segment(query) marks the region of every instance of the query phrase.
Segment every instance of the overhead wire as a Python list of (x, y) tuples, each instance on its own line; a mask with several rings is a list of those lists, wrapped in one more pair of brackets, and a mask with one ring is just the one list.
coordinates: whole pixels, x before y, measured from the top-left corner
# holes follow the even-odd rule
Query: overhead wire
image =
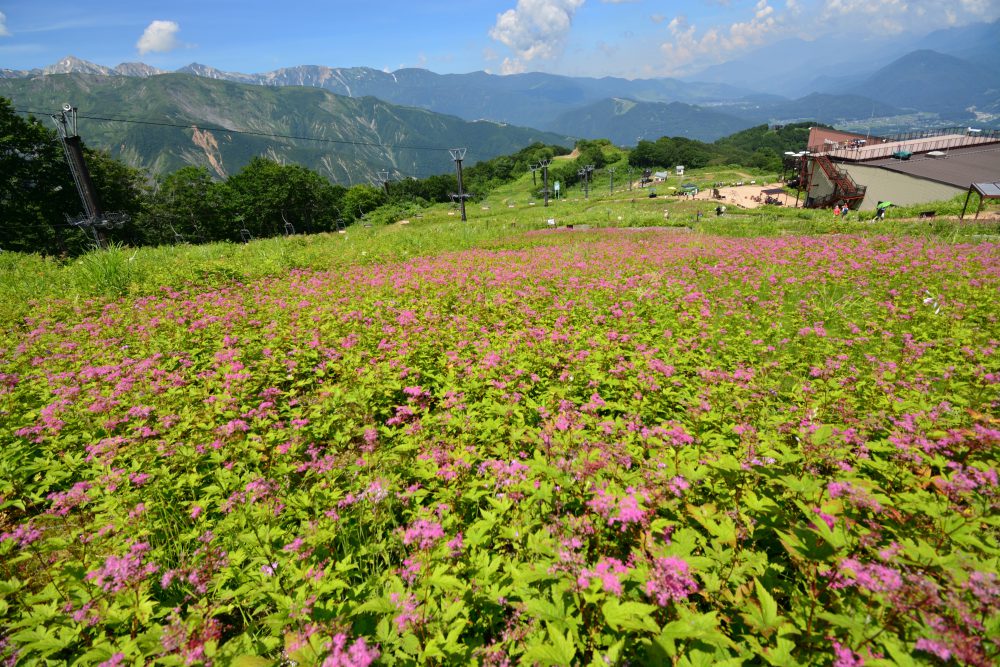
[[(114, 122), (174, 128), (187, 130), (194, 129), (224, 133), (269, 138), (332, 144), (380, 148), (386, 150), (404, 150), (446, 152), (452, 149), (446, 147), (398, 144), (388, 144), (366, 141), (317, 137), (266, 132), (250, 130), (242, 130), (191, 123), (183, 124), (172, 122), (83, 114), (78, 114), (78, 118), (106, 122)], [(13, 110), (18, 113), (42, 116), (52, 114), (48, 112), (17, 108)]]
[[(208, 126), (195, 123), (183, 124), (173, 122), (116, 117), (108, 115), (100, 115), (78, 114), (78, 118), (103, 122), (113, 122), (164, 127), (186, 130), (196, 129), (231, 134), (288, 140), (366, 147), (381, 148), (387, 152), (391, 150), (401, 150), (444, 152), (449, 151), (449, 148), (430, 146), (398, 144), (385, 144), (374, 142), (272, 133), (249, 130), (238, 130), (214, 126)], [(446, 173), (449, 169), (442, 166), (441, 170), (437, 170), (426, 160), (413, 160), (414, 166), (428, 168), (425, 173), (407, 174), (394, 167), (389, 167), (398, 178), (416, 178), (421, 179)], [(39, 116), (53, 115), (49, 112), (15, 108), (14, 112)]]

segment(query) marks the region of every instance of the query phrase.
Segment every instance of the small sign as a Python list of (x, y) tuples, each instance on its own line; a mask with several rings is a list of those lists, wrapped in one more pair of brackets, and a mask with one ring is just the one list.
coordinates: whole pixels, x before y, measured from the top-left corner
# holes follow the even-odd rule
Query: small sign
[(554, 218), (550, 218), (547, 220), (547, 224), (550, 226), (555, 226), (556, 222)]
[(560, 191), (560, 182), (558, 181), (556, 181), (554, 185), (554, 191), (557, 193), (561, 192)]

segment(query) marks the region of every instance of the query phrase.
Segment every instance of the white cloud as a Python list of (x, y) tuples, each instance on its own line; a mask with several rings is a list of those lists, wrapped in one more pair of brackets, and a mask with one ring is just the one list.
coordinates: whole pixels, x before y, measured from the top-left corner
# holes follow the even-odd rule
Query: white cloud
[(525, 71), (530, 61), (551, 59), (561, 53), (570, 30), (575, 13), (586, 0), (518, 0), (516, 7), (498, 15), (496, 23), (489, 33), (490, 37), (510, 49), (514, 55), (504, 59), (501, 70), (505, 74)]
[(822, 6), (816, 22), (832, 29), (853, 28), (872, 34), (912, 31), (928, 31), (948, 25), (956, 25), (979, 21), (990, 21), (1000, 16), (1000, 4), (992, 0), (958, 0), (945, 5), (936, 0), (830, 0)]
[[(862, 39), (905, 32), (921, 33), (948, 26), (961, 25), (975, 21), (991, 21), (1000, 16), (1000, 3), (995, 0), (957, 0), (944, 7), (939, 0), (794, 0), (757, 0), (736, 23), (694, 26), (681, 14), (666, 24), (660, 51), (666, 60), (655, 67), (660, 74), (681, 74), (737, 57), (768, 42), (788, 37), (797, 37), (809, 41), (828, 35), (849, 36)], [(729, 0), (704, 0), (716, 4), (721, 4)]]
[(0, 37), (5, 36), (10, 36), (11, 34), (6, 26), (6, 17), (4, 13), (0, 12)]
[(975, 16), (981, 16), (986, 17), (996, 12), (997, 8), (995, 4), (992, 0), (960, 0), (959, 5), (966, 11)]
[(650, 16), (650, 20), (655, 24), (660, 24), (667, 19), (665, 15), (659, 14), (654, 14)]
[(178, 48), (180, 44), (177, 39), (177, 34), (179, 30), (179, 25), (173, 21), (154, 20), (149, 24), (136, 44), (140, 56), (152, 52), (164, 53)]
[(737, 22), (725, 27), (711, 27), (698, 36), (696, 26), (688, 24), (686, 17), (677, 15), (667, 26), (672, 39), (661, 44), (661, 51), (666, 58), (665, 69), (670, 73), (680, 73), (694, 65), (707, 65), (724, 60), (733, 54), (761, 45), (783, 28), (783, 23), (767, 0), (759, 0), (755, 6), (753, 17), (747, 21)]

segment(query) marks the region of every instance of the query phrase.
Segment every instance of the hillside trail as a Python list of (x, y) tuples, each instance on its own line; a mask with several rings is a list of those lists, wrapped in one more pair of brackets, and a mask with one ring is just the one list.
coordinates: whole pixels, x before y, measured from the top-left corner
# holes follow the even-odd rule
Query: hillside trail
[(553, 160), (573, 160), (579, 157), (580, 153), (579, 149), (574, 148), (572, 152), (566, 155), (559, 156), (555, 156)]

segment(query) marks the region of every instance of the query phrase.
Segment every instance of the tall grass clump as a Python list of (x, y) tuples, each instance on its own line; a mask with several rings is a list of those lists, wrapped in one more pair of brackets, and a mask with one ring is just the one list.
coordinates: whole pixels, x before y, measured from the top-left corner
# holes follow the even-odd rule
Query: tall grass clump
[(127, 296), (134, 285), (142, 280), (143, 270), (136, 260), (139, 251), (119, 244), (113, 244), (105, 250), (94, 250), (77, 259), (74, 278), (80, 292), (86, 295), (116, 298)]

